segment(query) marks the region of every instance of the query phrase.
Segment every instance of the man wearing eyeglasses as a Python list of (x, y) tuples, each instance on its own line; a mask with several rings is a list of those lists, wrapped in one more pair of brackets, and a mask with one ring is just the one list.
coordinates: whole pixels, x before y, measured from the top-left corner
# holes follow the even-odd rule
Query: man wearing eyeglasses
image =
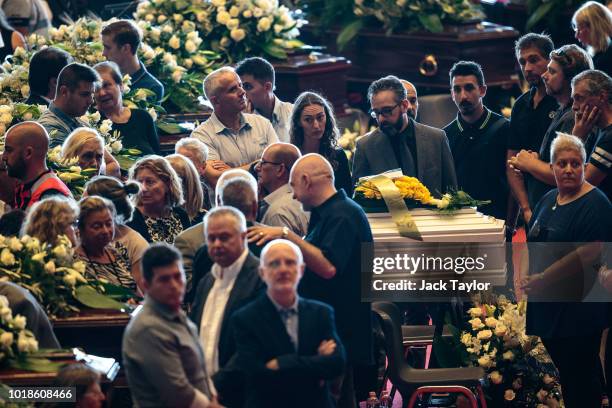
[(379, 174), (389, 170), (400, 168), (404, 175), (416, 177), (430, 190), (433, 195), (439, 196), (457, 185), (454, 165), (452, 156), (445, 133), (441, 130), (415, 122), (416, 109), (411, 109), (411, 104), (408, 100), (406, 89), (400, 80), (394, 76), (387, 76), (372, 83), (369, 88), (368, 95), (371, 107), (370, 114), (379, 123), (379, 129), (374, 130), (357, 141), (353, 164), (353, 183), (357, 182), (361, 177)]
[(449, 73), (452, 98), (458, 109), (457, 117), (443, 129), (448, 137), (454, 160), (458, 183), (462, 189), (476, 199), (492, 201), (488, 205), (479, 206), (479, 211), (499, 219), (507, 220), (508, 204), (510, 196), (506, 175), (506, 154), (509, 131), (509, 121), (500, 115), (484, 107), (483, 100), (487, 90), (482, 69), (475, 61), (459, 61), (453, 65)]
[(264, 198), (260, 206), (259, 219), (262, 224), (286, 228), (294, 232), (301, 237), (307, 234), (309, 213), (304, 211), (300, 202), (293, 198), (293, 192), (289, 184), (290, 171), (294, 164), (301, 156), (299, 149), (294, 145), (286, 143), (275, 143), (265, 148), (261, 159), (256, 168), (258, 175), (258, 182), (261, 194)]

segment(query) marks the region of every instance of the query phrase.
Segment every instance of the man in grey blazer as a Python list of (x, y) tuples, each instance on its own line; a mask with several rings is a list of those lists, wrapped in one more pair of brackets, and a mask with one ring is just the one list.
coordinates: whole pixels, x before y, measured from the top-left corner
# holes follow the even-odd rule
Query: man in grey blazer
[(417, 123), (414, 117), (414, 109), (410, 109), (406, 90), (400, 80), (394, 76), (387, 76), (372, 83), (367, 91), (371, 106), (370, 114), (377, 120), (380, 127), (357, 141), (353, 164), (353, 183), (357, 182), (360, 177), (379, 174), (392, 169), (401, 168), (404, 175), (416, 177), (436, 196), (440, 196), (452, 188), (457, 188), (457, 183), (453, 159), (445, 133), (441, 130)]

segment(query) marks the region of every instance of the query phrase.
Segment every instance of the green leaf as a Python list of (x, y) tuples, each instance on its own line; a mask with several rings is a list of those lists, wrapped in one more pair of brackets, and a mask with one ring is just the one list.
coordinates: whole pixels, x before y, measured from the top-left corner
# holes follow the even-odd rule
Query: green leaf
[(418, 15), (418, 19), (425, 29), (431, 32), (436, 33), (443, 31), (443, 26), (441, 21), (438, 15), (422, 13)]
[(23, 370), (39, 372), (57, 372), (66, 363), (61, 363), (53, 362), (47, 359), (41, 358), (26, 357), (25, 359), (10, 360), (9, 365), (14, 368)]
[(526, 30), (529, 31), (533, 27), (543, 18), (549, 13), (555, 3), (552, 1), (548, 1), (550, 2), (543, 3), (533, 12), (529, 18), (526, 23)]
[(267, 54), (275, 58), (280, 59), (287, 59), (287, 54), (285, 50), (281, 47), (271, 42), (267, 42), (262, 48), (263, 51)]
[(156, 124), (157, 128), (167, 134), (179, 134), (184, 132), (184, 130), (180, 125), (176, 123), (163, 122), (159, 122)]
[(100, 283), (104, 288), (105, 295), (114, 299), (125, 299), (134, 298), (135, 296), (134, 292), (127, 288), (109, 283)]
[(75, 293), (75, 299), (86, 306), (97, 309), (105, 309), (122, 310), (127, 308), (125, 305), (97, 292), (94, 288), (88, 285), (83, 285), (76, 288)]
[(434, 355), (438, 363), (441, 368), (459, 367), (462, 365), (462, 361), (460, 357), (461, 353), (458, 347), (458, 344), (454, 338), (446, 339), (440, 336), (436, 336), (433, 340), (433, 345)]
[(347, 25), (342, 30), (338, 35), (336, 41), (339, 51), (342, 51), (348, 43), (350, 43), (362, 28), (364, 24), (363, 19), (358, 19)]

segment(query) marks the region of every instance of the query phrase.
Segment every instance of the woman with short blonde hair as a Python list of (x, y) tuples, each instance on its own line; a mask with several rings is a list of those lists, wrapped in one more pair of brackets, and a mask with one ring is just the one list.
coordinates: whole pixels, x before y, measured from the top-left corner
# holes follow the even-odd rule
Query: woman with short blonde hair
[(181, 181), (176, 172), (165, 158), (155, 155), (150, 155), (138, 160), (129, 170), (129, 180), (140, 183), (141, 189), (135, 200), (136, 208), (133, 219), (127, 225), (139, 233), (149, 242), (162, 242), (173, 243), (174, 239), (178, 234), (191, 225), (188, 214), (180, 207), (184, 202)]
[(184, 197), (185, 202), (183, 206), (193, 224), (200, 222), (206, 211), (202, 211), (203, 205), (203, 192), (197, 171), (193, 163), (186, 157), (180, 154), (173, 154), (165, 157), (181, 179)]
[(53, 196), (42, 200), (36, 203), (28, 210), (21, 232), (21, 236), (28, 235), (48, 244), (54, 246), (59, 242), (58, 238), (62, 235), (67, 235), (75, 248), (78, 244), (74, 227), (76, 224), (79, 213), (79, 209), (73, 199), (59, 196)]
[(64, 160), (70, 160), (78, 157), (78, 164), (82, 169), (93, 168), (97, 169), (97, 174), (107, 174), (116, 177), (120, 177), (120, 170), (118, 162), (105, 149), (105, 141), (94, 128), (80, 127), (70, 133), (62, 146), (61, 155)]

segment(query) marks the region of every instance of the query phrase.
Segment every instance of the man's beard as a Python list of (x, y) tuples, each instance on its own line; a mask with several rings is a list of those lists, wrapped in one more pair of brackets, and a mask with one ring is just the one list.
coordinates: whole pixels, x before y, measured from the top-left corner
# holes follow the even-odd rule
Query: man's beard
[(10, 166), (6, 162), (7, 173), (9, 177), (20, 179), (25, 175), (26, 166), (24, 161), (21, 157), (14, 165)]
[(401, 117), (394, 123), (382, 123), (380, 126), (380, 130), (385, 134), (390, 137), (394, 137), (400, 133), (403, 126), (403, 118)]
[(475, 105), (472, 104), (472, 103), (465, 101), (467, 102), (461, 102), (459, 106), (461, 113), (465, 115), (473, 113), (475, 110)]

